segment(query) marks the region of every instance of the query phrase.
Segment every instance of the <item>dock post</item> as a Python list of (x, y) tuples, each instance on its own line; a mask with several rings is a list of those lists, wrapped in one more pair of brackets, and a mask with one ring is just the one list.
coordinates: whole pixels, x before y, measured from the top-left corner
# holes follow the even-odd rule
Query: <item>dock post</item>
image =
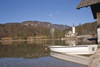
[(100, 45), (100, 13), (97, 13), (97, 40)]

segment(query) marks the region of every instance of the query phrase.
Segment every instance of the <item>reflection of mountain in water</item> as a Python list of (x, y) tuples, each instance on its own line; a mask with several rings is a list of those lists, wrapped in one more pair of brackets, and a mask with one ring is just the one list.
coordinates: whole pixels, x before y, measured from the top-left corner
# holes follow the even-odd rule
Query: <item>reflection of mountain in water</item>
[(48, 56), (48, 53), (45, 53), (45, 49), (43, 48), (43, 44), (35, 44), (37, 43), (30, 44), (23, 42), (17, 43), (19, 42), (15, 42), (15, 43), (7, 45), (2, 45), (1, 43), (0, 48), (0, 58), (21, 58), (21, 57), (29, 59), (32, 58), (30, 59), (36, 58)]
[(43, 46), (47, 44), (48, 45), (57, 45), (72, 46), (84, 44), (93, 44), (93, 42), (87, 41), (81, 41), (77, 40), (79, 41), (75, 40), (65, 40), (67, 41), (63, 40), (37, 40), (35, 41), (29, 41), (25, 42), (27, 41), (19, 42), (21, 41), (17, 42), (13, 42), (11, 41), (5, 42), (1, 42), (0, 47), (0, 58), (4, 57), (13, 58), (21, 58), (19, 57), (28, 58), (36, 58), (48, 56), (48, 53), (45, 53), (45, 50)]

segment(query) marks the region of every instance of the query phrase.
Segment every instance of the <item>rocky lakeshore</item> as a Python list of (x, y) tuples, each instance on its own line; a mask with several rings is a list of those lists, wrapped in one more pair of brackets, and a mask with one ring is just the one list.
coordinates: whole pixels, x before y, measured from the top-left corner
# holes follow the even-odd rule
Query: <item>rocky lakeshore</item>
[[(90, 67), (100, 67), (100, 47), (96, 50), (98, 51), (95, 53), (93, 58), (89, 66)], [(100, 46), (100, 44), (98, 45)]]

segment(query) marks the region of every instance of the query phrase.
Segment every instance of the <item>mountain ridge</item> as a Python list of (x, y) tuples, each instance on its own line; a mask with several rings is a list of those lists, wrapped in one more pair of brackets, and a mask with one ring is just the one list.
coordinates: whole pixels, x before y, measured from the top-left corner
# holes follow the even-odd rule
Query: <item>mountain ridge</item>
[(16, 23), (12, 22), (14, 23), (7, 23), (4, 25), (8, 25), (17, 24), (23, 26), (21, 25), (30, 26), (28, 25), (33, 26), (40, 26), (51, 29), (51, 28), (55, 28), (63, 30), (70, 28), (70, 26), (61, 24), (53, 24), (49, 22), (45, 22), (33, 21), (23, 21), (25, 22), (18, 23), (14, 22)]

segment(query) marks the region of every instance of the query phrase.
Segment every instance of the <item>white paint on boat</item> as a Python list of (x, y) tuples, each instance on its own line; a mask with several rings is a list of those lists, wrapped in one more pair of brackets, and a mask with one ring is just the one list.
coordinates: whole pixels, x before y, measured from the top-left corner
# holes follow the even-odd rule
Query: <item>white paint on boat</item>
[(49, 47), (51, 51), (63, 53), (68, 54), (94, 54), (97, 50), (97, 46), (99, 45), (79, 45), (75, 46), (47, 46)]

